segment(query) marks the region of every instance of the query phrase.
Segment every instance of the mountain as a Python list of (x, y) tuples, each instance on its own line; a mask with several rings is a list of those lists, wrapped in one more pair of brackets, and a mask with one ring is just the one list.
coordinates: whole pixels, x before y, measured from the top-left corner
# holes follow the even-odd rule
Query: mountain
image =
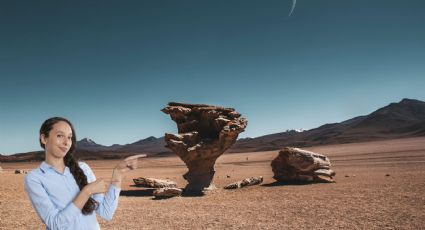
[(291, 146), (302, 147), (329, 144), (348, 143), (400, 138), (406, 137), (425, 136), (425, 102), (411, 99), (404, 99), (397, 103), (392, 103), (369, 114), (370, 115), (360, 116), (338, 123), (326, 124), (314, 129), (302, 132), (294, 132), (290, 131), (268, 135), (237, 142), (228, 152), (260, 151), (273, 150), (279, 149), (285, 146)]
[(172, 152), (168, 149), (164, 147), (166, 145), (164, 137), (157, 138), (152, 136), (149, 137), (130, 144), (124, 145), (116, 149), (116, 151), (127, 152), (133, 152), (152, 153), (170, 153)]
[[(368, 115), (360, 116), (338, 123), (326, 124), (314, 129), (308, 130), (288, 130), (284, 132), (267, 135), (255, 138), (241, 138), (226, 152), (243, 152), (277, 150), (287, 146), (303, 147), (330, 144), (361, 142), (379, 140), (421, 136), (425, 136), (425, 102), (411, 99), (404, 99), (397, 103), (392, 103), (371, 113)], [(122, 145), (103, 146), (96, 143), (91, 139), (85, 138), (77, 142), (77, 148), (76, 155), (81, 159), (114, 159), (123, 157), (138, 153), (145, 153), (151, 156), (161, 156), (173, 154), (170, 150), (164, 147), (166, 143), (163, 137), (157, 138), (152, 136), (145, 139), (140, 140), (130, 144)], [(4, 156), (0, 155), (0, 162), (9, 161), (39, 161), (44, 159), (44, 153), (41, 151)]]
[(79, 149), (82, 150), (97, 151), (108, 150), (109, 148), (105, 146), (98, 144), (92, 140), (88, 138), (84, 138), (79, 141), (78, 140), (76, 145), (78, 150)]
[(105, 151), (128, 152), (135, 152), (154, 153), (169, 152), (169, 150), (165, 148), (165, 142), (164, 137), (157, 138), (153, 136), (148, 137), (130, 144), (121, 145), (115, 144), (111, 146), (106, 146), (100, 145), (88, 138), (85, 138), (77, 142), (77, 149), (80, 150), (97, 152), (98, 151)]

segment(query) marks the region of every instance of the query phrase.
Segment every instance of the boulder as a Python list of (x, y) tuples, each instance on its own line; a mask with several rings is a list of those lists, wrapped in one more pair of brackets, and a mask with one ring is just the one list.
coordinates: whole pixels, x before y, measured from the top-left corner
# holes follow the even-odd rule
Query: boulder
[(224, 189), (234, 189), (241, 188), (246, 186), (250, 186), (260, 184), (263, 182), (263, 177), (261, 176), (259, 177), (253, 177), (249, 178), (239, 181), (233, 183), (225, 186)]
[(173, 188), (177, 187), (177, 186), (176, 182), (168, 180), (165, 180), (152, 178), (138, 177), (140, 178), (133, 179), (134, 183), (138, 186), (142, 187), (159, 188)]
[(180, 196), (182, 193), (182, 189), (176, 188), (159, 188), (153, 192), (153, 195), (157, 198), (165, 198), (169, 197)]
[(285, 147), (280, 151), (278, 156), (273, 160), (271, 164), (274, 175), (274, 179), (278, 181), (305, 182), (334, 182), (333, 177), (335, 176), (335, 172), (330, 168), (331, 164), (329, 158), (321, 154), (297, 148)]
[(182, 176), (189, 182), (185, 188), (185, 192), (191, 193), (192, 192), (196, 193), (201, 192), (206, 188), (210, 187), (212, 181), (215, 173), (214, 165), (218, 157), (234, 144), (239, 134), (244, 131), (247, 125), (247, 120), (232, 108), (227, 108), (223, 107), (199, 104), (188, 104), (171, 102), (162, 111), (170, 116), (172, 120), (176, 122), (178, 130), (178, 134), (165, 134), (166, 147), (170, 149), (179, 156), (188, 167), (188, 172)]
[(22, 174), (27, 173), (23, 170), (19, 169), (15, 169), (15, 174)]

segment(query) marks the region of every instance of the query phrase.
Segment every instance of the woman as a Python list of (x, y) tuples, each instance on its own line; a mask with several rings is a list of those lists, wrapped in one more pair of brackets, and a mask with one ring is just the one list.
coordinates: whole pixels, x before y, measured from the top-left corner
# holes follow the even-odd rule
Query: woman
[(25, 179), (25, 188), (32, 203), (38, 215), (46, 226), (46, 229), (100, 229), (99, 225), (96, 218), (96, 213), (106, 220), (111, 220), (118, 205), (119, 194), (121, 189), (121, 182), (125, 173), (136, 168), (138, 158), (146, 156), (145, 154), (128, 157), (117, 165), (113, 170), (111, 184), (109, 185), (102, 180), (97, 180), (89, 166), (85, 163), (76, 161), (73, 156), (76, 143), (76, 136), (72, 123), (66, 119), (59, 117), (54, 117), (45, 121), (40, 128), (40, 135), (39, 139), (41, 147), (45, 150), (45, 161), (37, 168), (28, 173)]

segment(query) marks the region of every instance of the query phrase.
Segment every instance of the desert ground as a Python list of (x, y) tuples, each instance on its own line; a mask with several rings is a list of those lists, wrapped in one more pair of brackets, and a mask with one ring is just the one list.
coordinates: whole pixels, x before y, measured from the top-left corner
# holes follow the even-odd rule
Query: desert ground
[[(140, 168), (128, 174), (123, 184), (118, 208), (112, 221), (108, 222), (99, 219), (102, 229), (283, 229), (425, 229), (425, 137), (349, 144), (332, 145), (304, 148), (329, 156), (336, 174), (336, 183), (297, 185), (275, 183), (270, 164), (279, 151), (230, 154), (225, 154), (217, 160), (214, 182), (217, 188), (201, 197), (175, 197), (168, 199), (153, 199), (152, 189), (135, 187), (131, 179), (141, 176), (175, 180), (182, 188), (187, 182), (181, 177), (187, 170), (183, 162), (177, 157), (149, 158), (141, 159)], [(40, 163), (0, 163), (3, 171), (0, 175), (0, 229), (41, 229), (45, 228), (35, 212), (24, 190), (23, 181), (26, 174), (14, 174), (15, 169), (30, 170), (37, 167)], [(88, 161), (98, 178), (109, 178), (117, 160), (103, 160), (101, 161)], [(264, 176), (264, 182), (260, 185), (233, 190), (221, 189), (227, 184), (253, 176)]]

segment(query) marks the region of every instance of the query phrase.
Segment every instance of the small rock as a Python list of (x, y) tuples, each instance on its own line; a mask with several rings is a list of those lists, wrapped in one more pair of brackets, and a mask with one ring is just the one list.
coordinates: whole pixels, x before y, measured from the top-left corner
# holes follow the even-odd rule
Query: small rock
[(384, 176), (388, 177), (391, 175), (389, 174), (387, 174)]
[(25, 171), (20, 169), (16, 169), (15, 172), (15, 174), (24, 174), (25, 172)]
[(230, 175), (226, 175), (227, 179), (228, 178), (232, 177)]
[(164, 180), (152, 178), (148, 178), (141, 177), (134, 179), (133, 178), (134, 183), (138, 186), (144, 187), (159, 188), (173, 188), (177, 187), (177, 186), (176, 182), (168, 180)]
[(176, 188), (159, 188), (153, 192), (153, 195), (157, 198), (164, 198), (169, 197), (180, 196), (182, 193), (182, 189)]
[(246, 186), (250, 186), (260, 184), (263, 182), (263, 177), (261, 176), (259, 177), (253, 177), (249, 178), (239, 181), (233, 183), (225, 186), (224, 189), (232, 189), (241, 188)]
[(345, 177), (349, 177), (349, 175), (345, 175)]

